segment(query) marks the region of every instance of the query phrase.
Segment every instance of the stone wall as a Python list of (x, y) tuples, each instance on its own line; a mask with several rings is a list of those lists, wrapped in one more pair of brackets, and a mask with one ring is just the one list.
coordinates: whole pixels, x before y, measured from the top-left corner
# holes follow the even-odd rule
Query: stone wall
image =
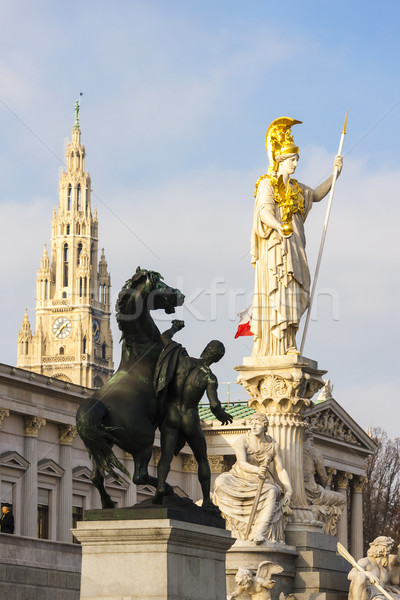
[(5, 534), (0, 534), (0, 600), (79, 600), (80, 592), (81, 554), (81, 547), (77, 545), (30, 538)]

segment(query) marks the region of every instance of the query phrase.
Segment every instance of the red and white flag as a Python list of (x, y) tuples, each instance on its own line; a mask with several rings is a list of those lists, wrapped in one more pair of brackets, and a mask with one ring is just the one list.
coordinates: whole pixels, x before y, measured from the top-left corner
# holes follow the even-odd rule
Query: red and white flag
[(242, 336), (251, 336), (255, 335), (251, 331), (250, 326), (251, 328), (252, 310), (252, 305), (251, 305), (239, 313), (238, 314), (239, 319), (239, 323), (237, 331), (235, 335), (235, 339)]

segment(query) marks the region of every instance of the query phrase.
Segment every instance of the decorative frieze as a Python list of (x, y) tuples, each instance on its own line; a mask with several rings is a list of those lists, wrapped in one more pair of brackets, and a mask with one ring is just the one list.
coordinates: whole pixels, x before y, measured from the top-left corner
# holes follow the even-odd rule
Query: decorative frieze
[(355, 437), (349, 428), (331, 409), (327, 409), (316, 414), (310, 417), (310, 426), (314, 432), (356, 445), (361, 445), (359, 441)]

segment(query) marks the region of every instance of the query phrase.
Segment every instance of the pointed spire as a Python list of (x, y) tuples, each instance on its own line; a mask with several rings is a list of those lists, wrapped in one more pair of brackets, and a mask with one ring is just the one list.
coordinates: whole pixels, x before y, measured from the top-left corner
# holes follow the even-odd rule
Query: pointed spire
[(27, 341), (31, 341), (32, 339), (32, 334), (31, 327), (28, 314), (28, 310), (29, 309), (25, 308), (25, 312), (20, 331), (19, 332), (18, 338), (18, 342)]
[(41, 269), (44, 271), (48, 271), (49, 269), (49, 258), (47, 248), (47, 244), (44, 244), (44, 248), (41, 260)]
[(80, 123), (79, 125), (79, 120), (80, 102), (80, 98), (83, 94), (81, 91), (79, 97), (76, 101), (75, 104), (75, 119), (74, 128), (75, 128), (79, 129)]

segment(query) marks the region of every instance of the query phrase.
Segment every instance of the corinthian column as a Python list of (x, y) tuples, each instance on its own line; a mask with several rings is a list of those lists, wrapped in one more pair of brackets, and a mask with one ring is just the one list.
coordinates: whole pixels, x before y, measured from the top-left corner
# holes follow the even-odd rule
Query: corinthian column
[(315, 520), (305, 494), (303, 468), (303, 444), (304, 414), (315, 392), (323, 386), (322, 376), (326, 371), (318, 370), (316, 362), (298, 355), (286, 355), (288, 356), (250, 357), (245, 359), (245, 364), (234, 368), (239, 372), (238, 381), (248, 392), (250, 396), (249, 403), (256, 411), (267, 415), (269, 422), (268, 434), (278, 442), (281, 449), (283, 462), (292, 484), (293, 494), (291, 506), (293, 510), (293, 522), (298, 523), (314, 524)]
[(346, 504), (344, 505), (338, 525), (338, 541), (348, 550), (348, 530), (347, 507), (347, 496), (348, 482), (353, 478), (353, 474), (346, 472), (339, 472), (337, 479), (338, 492), (342, 493), (346, 499)]
[(359, 476), (355, 478), (352, 489), (351, 516), (351, 555), (357, 560), (363, 557), (363, 497), (362, 493), (366, 478)]
[(46, 419), (35, 416), (24, 416), (24, 432), (25, 436), (24, 443), (24, 455), (29, 464), (23, 479), (23, 491), (24, 489), (22, 508), (22, 514), (21, 535), (29, 537), (37, 537), (37, 521), (38, 489), (37, 466), (37, 438), (40, 428), (46, 424)]
[(72, 444), (77, 432), (76, 426), (72, 425), (59, 425), (60, 464), (64, 471), (59, 484), (59, 498), (57, 516), (57, 537), (58, 541), (67, 542), (72, 543), (72, 532), (71, 534), (72, 523)]

